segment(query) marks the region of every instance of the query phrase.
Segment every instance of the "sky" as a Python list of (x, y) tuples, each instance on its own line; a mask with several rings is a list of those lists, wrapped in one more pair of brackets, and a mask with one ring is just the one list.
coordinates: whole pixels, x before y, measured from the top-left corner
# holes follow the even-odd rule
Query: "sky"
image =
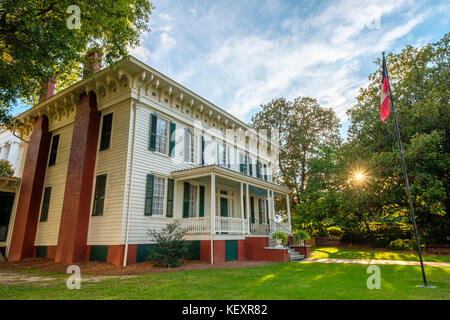
[(342, 123), (341, 134), (345, 137), (349, 122), (345, 112), (354, 105), (359, 89), (368, 85), (368, 76), (376, 70), (375, 59), (380, 57), (382, 51), (397, 53), (408, 44), (419, 46), (439, 40), (449, 31), (450, 1), (385, 0), (381, 1), (348, 0), (314, 1), (249, 0), (245, 1), (182, 0), (152, 0), (155, 7), (150, 19), (151, 31), (142, 35), (140, 47), (130, 49), (132, 55), (244, 121), (249, 122), (252, 115), (260, 110), (260, 105), (270, 102), (273, 98), (282, 97), (290, 99), (300, 96), (309, 96), (317, 99), (320, 104), (334, 109)]

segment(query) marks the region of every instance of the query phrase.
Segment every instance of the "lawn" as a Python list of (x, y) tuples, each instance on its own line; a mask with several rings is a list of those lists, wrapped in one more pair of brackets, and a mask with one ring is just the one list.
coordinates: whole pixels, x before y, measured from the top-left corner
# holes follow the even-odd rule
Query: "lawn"
[(332, 264), (288, 262), (255, 267), (231, 269), (199, 270), (149, 274), (127, 279), (110, 279), (95, 283), (82, 283), (80, 291), (66, 289), (65, 278), (61, 275), (53, 282), (0, 286), (0, 299), (195, 299), (231, 299), (235, 300), (258, 299), (424, 299), (450, 299), (450, 268), (427, 267), (426, 271), (430, 284), (438, 287), (435, 289), (415, 287), (422, 282), (419, 267), (411, 266), (381, 265), (381, 289), (368, 290), (366, 283), (368, 277), (367, 266), (351, 264)]
[[(418, 254), (406, 252), (385, 251), (379, 250), (351, 249), (345, 248), (323, 247), (318, 248), (311, 248), (311, 258), (318, 259), (364, 259), (387, 260), (419, 261), (419, 257)], [(423, 255), (423, 260), (430, 262), (450, 262), (450, 256), (445, 256), (431, 255), (425, 254), (427, 255)]]

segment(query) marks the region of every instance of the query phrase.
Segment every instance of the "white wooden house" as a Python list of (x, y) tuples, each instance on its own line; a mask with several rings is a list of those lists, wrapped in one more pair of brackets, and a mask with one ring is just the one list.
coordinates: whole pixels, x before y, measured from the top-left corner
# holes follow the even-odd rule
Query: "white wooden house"
[[(103, 260), (120, 266), (145, 260), (153, 245), (148, 229), (158, 229), (175, 220), (189, 230), (186, 240), (190, 241), (193, 258), (214, 263), (238, 259), (251, 259), (287, 261), (289, 257), (288, 248), (276, 249), (269, 246), (269, 235), (276, 230), (290, 233), (289, 189), (271, 182), (278, 159), (278, 146), (275, 136), (254, 130), (245, 123), (135, 58), (131, 57), (112, 69), (104, 69), (47, 99), (16, 117), (25, 123), (14, 132), (29, 142), (17, 163), (23, 163), (20, 173), (21, 180), (15, 182), (15, 201), (6, 227), (8, 232), (3, 244), (9, 260), (14, 261), (29, 257), (49, 257), (57, 262), (72, 263), (82, 260)], [(288, 205), (282, 214), (288, 222), (280, 222), (280, 212), (275, 212), (274, 198), (286, 198)]]

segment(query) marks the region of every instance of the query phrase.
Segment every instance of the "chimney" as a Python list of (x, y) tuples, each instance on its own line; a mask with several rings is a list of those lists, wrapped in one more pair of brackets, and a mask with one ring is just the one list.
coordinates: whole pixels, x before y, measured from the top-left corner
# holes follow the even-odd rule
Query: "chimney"
[(83, 74), (83, 79), (85, 79), (97, 72), (101, 70), (101, 64), (103, 55), (103, 51), (99, 48), (95, 48), (87, 52), (86, 56), (85, 57), (85, 62)]
[(55, 78), (51, 78), (51, 79), (42, 85), (41, 96), (40, 94), (39, 103), (40, 103), (46, 100), (52, 96), (54, 95), (55, 88), (56, 84), (56, 80)]

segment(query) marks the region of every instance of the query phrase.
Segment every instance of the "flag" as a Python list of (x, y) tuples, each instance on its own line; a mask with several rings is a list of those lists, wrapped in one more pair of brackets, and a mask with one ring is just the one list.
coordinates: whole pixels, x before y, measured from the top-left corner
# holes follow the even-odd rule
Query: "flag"
[(389, 86), (387, 77), (387, 73), (385, 59), (383, 55), (383, 62), (382, 83), (381, 97), (380, 112), (380, 117), (381, 121), (384, 121), (388, 116), (390, 112), (389, 97)]

